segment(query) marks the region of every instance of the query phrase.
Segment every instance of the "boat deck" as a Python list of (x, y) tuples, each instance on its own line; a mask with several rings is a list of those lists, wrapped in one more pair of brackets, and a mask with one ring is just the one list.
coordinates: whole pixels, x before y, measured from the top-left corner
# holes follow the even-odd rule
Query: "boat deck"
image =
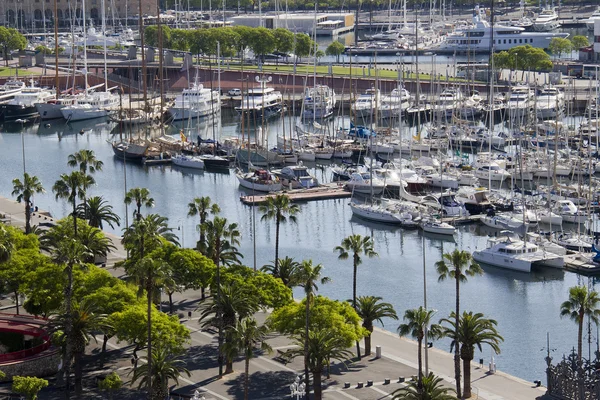
[[(600, 274), (600, 265), (585, 260), (578, 257), (578, 253), (574, 254), (569, 254), (564, 256), (565, 264), (564, 266), (565, 270), (585, 275)], [(590, 254), (586, 254), (586, 258), (591, 259), (595, 254), (591, 252)]]
[(266, 202), (269, 197), (273, 197), (279, 194), (287, 194), (292, 202), (304, 202), (322, 200), (336, 199), (351, 198), (352, 193), (343, 189), (343, 185), (338, 185), (336, 182), (331, 184), (325, 184), (314, 188), (306, 189), (302, 189), (284, 190), (267, 194), (255, 195), (244, 195), (240, 196), (240, 200), (245, 204), (250, 205), (258, 205)]

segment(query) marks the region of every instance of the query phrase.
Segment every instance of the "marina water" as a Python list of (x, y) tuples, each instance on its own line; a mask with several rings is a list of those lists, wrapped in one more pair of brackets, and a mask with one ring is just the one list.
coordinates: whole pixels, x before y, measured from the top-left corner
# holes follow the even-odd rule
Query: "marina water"
[[(23, 126), (19, 124), (5, 125), (0, 129), (0, 195), (11, 198), (12, 180), (23, 175), (22, 146), (24, 142), (26, 170), (30, 174), (37, 175), (46, 189), (45, 195), (35, 195), (33, 204), (59, 218), (70, 213), (70, 204), (55, 200), (51, 188), (61, 173), (68, 172), (67, 156), (81, 149), (92, 149), (104, 164), (103, 171), (94, 175), (98, 185), (87, 195), (102, 195), (122, 218), (121, 229), (124, 225), (125, 209), (123, 202), (126, 178), (127, 188), (147, 187), (156, 203), (154, 208), (147, 211), (167, 216), (175, 232), (186, 247), (193, 247), (197, 239), (197, 217), (187, 217), (187, 205), (194, 197), (208, 196), (221, 207), (223, 217), (239, 224), (242, 237), (240, 249), (248, 266), (254, 266), (254, 239), (256, 243), (256, 265), (259, 267), (274, 260), (274, 225), (260, 221), (260, 210), (242, 204), (238, 197), (243, 194), (233, 173), (218, 173), (181, 169), (170, 165), (149, 167), (122, 161), (114, 157), (107, 140), (115, 139), (119, 131), (102, 121), (73, 124), (52, 121), (48, 124)], [(332, 250), (349, 234), (373, 235), (379, 258), (365, 260), (358, 270), (358, 294), (379, 296), (393, 304), (400, 317), (406, 309), (417, 307), (423, 303), (423, 250), (426, 258), (427, 305), (437, 311), (437, 318), (446, 317), (455, 307), (455, 287), (452, 281), (438, 282), (434, 264), (443, 254), (457, 248), (469, 251), (484, 247), (488, 231), (477, 225), (460, 226), (453, 241), (432, 236), (423, 237), (421, 232), (370, 223), (354, 218), (346, 200), (329, 200), (302, 204), (297, 224), (284, 224), (281, 229), (280, 254), (300, 260), (309, 258), (325, 266), (325, 275), (333, 279), (331, 283), (320, 286), (319, 293), (341, 300), (352, 297), (352, 270), (350, 261), (340, 261)], [(568, 298), (568, 287), (588, 283), (588, 279), (572, 273), (551, 269), (536, 270), (528, 275), (484, 266), (484, 276), (470, 278), (461, 288), (461, 309), (479, 312), (498, 321), (498, 330), (506, 341), (501, 345), (502, 353), (494, 358), (498, 369), (530, 381), (539, 379), (545, 382), (546, 333), (550, 332), (550, 347), (555, 361), (577, 344), (577, 328), (574, 322), (559, 317), (560, 304)], [(237, 118), (225, 118), (222, 126), (214, 128), (215, 137), (238, 136), (241, 130)], [(273, 121), (266, 131), (270, 143), (275, 144), (276, 135), (282, 133), (282, 123), (286, 123), (285, 132), (289, 136), (290, 120), (286, 118)], [(329, 163), (309, 166), (320, 182), (330, 182), (332, 178)], [(211, 138), (214, 132), (210, 126), (192, 127), (183, 131), (195, 141), (199, 131), (203, 138)], [(491, 349), (484, 347), (484, 354), (476, 355), (475, 360), (483, 357), (486, 367), (491, 357)], [(434, 346), (448, 352), (451, 346), (448, 340), (434, 342)], [(591, 327), (591, 352), (595, 351), (597, 338), (596, 327)], [(385, 319), (385, 329), (395, 332), (399, 322)], [(584, 335), (584, 356), (588, 354), (588, 331)], [(179, 127), (172, 127), (170, 133), (178, 136)], [(130, 206), (128, 220), (132, 220), (133, 210)], [(296, 297), (302, 297), (301, 290), (296, 290)], [(408, 358), (416, 362), (416, 354)], [(113, 233), (121, 234), (118, 227)]]

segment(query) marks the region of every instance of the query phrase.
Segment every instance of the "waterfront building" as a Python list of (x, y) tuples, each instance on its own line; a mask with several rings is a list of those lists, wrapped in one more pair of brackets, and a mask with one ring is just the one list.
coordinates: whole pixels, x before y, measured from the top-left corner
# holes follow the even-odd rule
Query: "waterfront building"
[(594, 42), (593, 44), (594, 58), (596, 61), (600, 61), (600, 19), (594, 21)]
[(240, 25), (252, 27), (257, 27), (262, 26), (270, 29), (285, 28), (293, 32), (300, 33), (302, 32), (311, 35), (316, 31), (316, 35), (325, 36), (333, 36), (354, 30), (355, 18), (353, 13), (317, 13), (317, 16), (313, 13), (304, 13), (300, 14), (290, 13), (282, 13), (280, 14), (269, 14), (257, 15), (253, 14), (236, 16), (231, 19), (232, 25)]

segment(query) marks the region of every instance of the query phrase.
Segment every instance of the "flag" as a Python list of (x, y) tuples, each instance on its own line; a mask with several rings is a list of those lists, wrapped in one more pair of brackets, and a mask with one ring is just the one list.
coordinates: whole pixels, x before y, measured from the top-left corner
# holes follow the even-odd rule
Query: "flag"
[(186, 136), (184, 134), (182, 129), (180, 132), (180, 138), (182, 142), (186, 142), (187, 140)]

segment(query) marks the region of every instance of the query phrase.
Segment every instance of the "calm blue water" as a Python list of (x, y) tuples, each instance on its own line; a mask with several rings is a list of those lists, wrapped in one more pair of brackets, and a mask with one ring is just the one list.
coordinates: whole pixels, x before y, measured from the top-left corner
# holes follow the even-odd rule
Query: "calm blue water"
[[(125, 216), (124, 196), (126, 175), (128, 188), (143, 186), (149, 189), (156, 202), (153, 212), (167, 216), (187, 247), (197, 240), (196, 219), (186, 217), (188, 201), (197, 196), (209, 196), (221, 206), (223, 216), (239, 223), (242, 234), (241, 250), (247, 265), (253, 266), (253, 243), (252, 220), (256, 217), (256, 256), (258, 267), (274, 259), (274, 226), (261, 222), (258, 210), (244, 205), (237, 199), (241, 194), (235, 175), (189, 171), (169, 166), (145, 167), (115, 159), (107, 140), (112, 138), (109, 127), (101, 123), (83, 124), (69, 127), (53, 121), (50, 126), (28, 125), (21, 131), (20, 125), (4, 126), (0, 131), (0, 196), (11, 197), (12, 179), (21, 176), (23, 171), (21, 140), (25, 145), (27, 173), (38, 175), (48, 193), (35, 197), (35, 204), (59, 217), (66, 215), (71, 208), (62, 201), (56, 201), (50, 189), (61, 173), (69, 171), (66, 162), (68, 155), (85, 148), (93, 149), (104, 164), (104, 170), (95, 176), (98, 185), (89, 194), (105, 196), (120, 216)], [(350, 261), (338, 261), (333, 249), (345, 237), (351, 234), (373, 235), (379, 258), (365, 260), (358, 273), (358, 294), (380, 296), (394, 305), (399, 314), (423, 303), (423, 239), (420, 233), (370, 224), (353, 218), (346, 200), (330, 200), (303, 204), (297, 225), (283, 225), (281, 233), (281, 255), (289, 255), (299, 260), (309, 258), (325, 266), (325, 272), (334, 282), (320, 287), (320, 293), (339, 299), (349, 299), (352, 294), (352, 269)], [(556, 358), (576, 345), (576, 327), (571, 321), (559, 319), (559, 306), (566, 298), (569, 287), (588, 280), (571, 273), (558, 271), (542, 271), (529, 274), (517, 274), (489, 267), (483, 276), (470, 279), (461, 289), (463, 309), (481, 312), (498, 321), (498, 328), (505, 339), (501, 354), (495, 358), (499, 369), (528, 380), (544, 379), (544, 361), (547, 331)], [(439, 318), (447, 316), (454, 307), (454, 284), (450, 282), (439, 283), (433, 265), (443, 253), (457, 248), (469, 250), (485, 245), (485, 234), (480, 227), (473, 225), (460, 228), (453, 242), (425, 236), (424, 245), (429, 308), (437, 309)], [(234, 118), (215, 130), (216, 135), (231, 136), (239, 134), (240, 126)], [(314, 166), (313, 170), (320, 181), (330, 182), (331, 175), (328, 164)], [(272, 142), (281, 128), (282, 120), (277, 120), (266, 130)], [(399, 323), (385, 320), (385, 328), (394, 331)], [(449, 341), (436, 342), (436, 347), (449, 351)], [(203, 136), (212, 136), (212, 129), (205, 127), (199, 130)], [(482, 357), (489, 362), (490, 350), (485, 348)], [(592, 343), (597, 342), (594, 328)]]

